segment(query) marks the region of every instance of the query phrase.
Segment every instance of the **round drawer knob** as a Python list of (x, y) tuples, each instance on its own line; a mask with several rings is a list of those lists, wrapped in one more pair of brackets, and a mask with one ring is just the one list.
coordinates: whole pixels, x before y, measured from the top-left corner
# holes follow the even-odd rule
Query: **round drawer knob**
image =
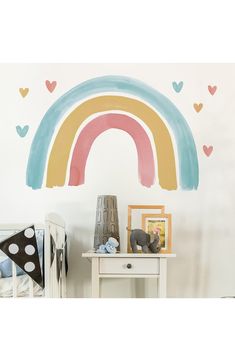
[(129, 269), (133, 268), (132, 267), (132, 266), (129, 262), (127, 265), (128, 270)]

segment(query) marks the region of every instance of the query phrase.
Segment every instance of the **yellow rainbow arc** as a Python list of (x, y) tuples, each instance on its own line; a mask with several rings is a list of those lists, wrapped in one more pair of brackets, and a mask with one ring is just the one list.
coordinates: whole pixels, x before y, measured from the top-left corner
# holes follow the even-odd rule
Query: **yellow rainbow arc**
[(46, 183), (47, 187), (62, 186), (65, 184), (66, 175), (68, 162), (74, 139), (79, 128), (86, 119), (92, 115), (100, 112), (111, 111), (122, 111), (130, 113), (142, 120), (148, 127), (152, 133), (155, 145), (158, 167), (159, 184), (164, 189), (172, 190), (177, 189), (177, 185), (176, 168), (174, 152), (170, 134), (166, 126), (160, 116), (146, 104), (139, 100), (124, 96), (104, 95), (87, 100), (75, 108), (66, 118), (63, 122), (54, 142), (49, 158), (47, 172), (47, 179)]

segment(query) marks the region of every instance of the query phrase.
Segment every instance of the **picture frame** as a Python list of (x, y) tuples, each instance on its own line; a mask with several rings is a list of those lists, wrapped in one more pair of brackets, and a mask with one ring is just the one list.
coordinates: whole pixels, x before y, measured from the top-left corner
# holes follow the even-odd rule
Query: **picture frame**
[[(161, 214), (165, 214), (165, 206), (163, 205), (128, 205), (128, 214), (127, 235), (127, 251), (128, 253), (132, 253), (132, 251), (130, 243), (130, 234), (132, 229), (136, 228), (143, 229), (142, 226), (142, 216), (143, 212), (146, 213), (150, 214), (152, 212), (154, 213), (150, 215), (156, 215), (156, 213)], [(139, 212), (139, 218), (137, 222), (136, 223), (132, 222), (134, 221), (134, 214), (135, 212)], [(138, 252), (142, 254), (141, 248), (140, 248)]]
[(150, 234), (154, 232), (155, 229), (159, 229), (160, 233), (160, 237), (161, 247), (160, 253), (166, 254), (167, 253), (171, 253), (172, 251), (172, 219), (171, 214), (162, 213), (160, 214), (151, 214), (147, 213), (149, 214), (142, 214), (142, 228), (145, 232)]

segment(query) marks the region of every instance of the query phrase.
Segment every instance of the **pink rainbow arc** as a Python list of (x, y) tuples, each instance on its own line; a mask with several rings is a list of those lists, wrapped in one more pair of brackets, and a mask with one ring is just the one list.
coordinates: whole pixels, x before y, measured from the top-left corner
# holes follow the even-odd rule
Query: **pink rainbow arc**
[(69, 185), (75, 186), (84, 184), (85, 178), (85, 169), (88, 156), (93, 143), (98, 136), (105, 131), (113, 128), (122, 130), (128, 133), (134, 141), (136, 146), (138, 157), (138, 169), (140, 181), (142, 185), (149, 187), (154, 184), (155, 177), (154, 156), (149, 138), (143, 127), (133, 118), (127, 115), (114, 113), (99, 115), (84, 127), (78, 137), (74, 148), (70, 168), (70, 174)]

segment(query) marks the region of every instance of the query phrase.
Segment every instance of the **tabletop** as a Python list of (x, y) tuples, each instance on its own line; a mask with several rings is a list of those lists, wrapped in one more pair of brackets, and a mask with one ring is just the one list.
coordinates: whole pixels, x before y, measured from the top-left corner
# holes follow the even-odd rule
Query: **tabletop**
[(169, 258), (176, 257), (176, 254), (172, 253), (124, 253), (118, 252), (114, 254), (104, 253), (105, 254), (99, 253), (95, 253), (95, 251), (94, 250), (90, 250), (82, 254), (82, 257), (87, 258), (101, 257), (118, 258), (126, 258), (124, 257), (133, 258)]

